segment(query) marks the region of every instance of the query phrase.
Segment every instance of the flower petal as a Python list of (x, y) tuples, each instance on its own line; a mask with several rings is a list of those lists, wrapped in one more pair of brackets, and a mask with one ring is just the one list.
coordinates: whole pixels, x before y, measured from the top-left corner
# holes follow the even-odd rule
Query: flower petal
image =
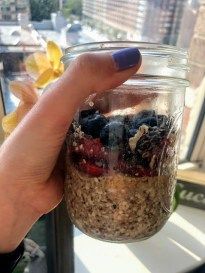
[(27, 114), (32, 108), (35, 104), (36, 103), (20, 103), (16, 110), (17, 117), (18, 121), (18, 123), (21, 122), (21, 121)]
[(62, 62), (57, 70), (55, 70), (55, 74), (56, 72), (59, 76), (63, 74), (64, 70), (64, 65)]
[(52, 41), (48, 41), (47, 46), (47, 57), (51, 63), (52, 66), (54, 70), (59, 69), (59, 68), (61, 65), (61, 58), (63, 55), (61, 48), (54, 42)]
[(35, 53), (30, 55), (26, 58), (25, 62), (26, 70), (30, 76), (34, 78), (35, 79), (39, 77), (43, 72), (49, 68), (51, 68), (51, 66), (50, 62), (47, 57), (45, 53), (41, 52), (37, 52)]
[(2, 118), (2, 127), (6, 135), (8, 135), (14, 130), (18, 123), (18, 117), (16, 111), (13, 112), (7, 115)]
[(42, 88), (46, 86), (47, 84), (53, 80), (53, 70), (50, 68), (48, 69), (41, 74), (38, 78), (35, 83), (35, 86), (38, 88)]
[(21, 102), (30, 103), (30, 104), (34, 104), (36, 103), (38, 99), (38, 95), (36, 90), (34, 87), (33, 83), (31, 82), (12, 81), (11, 81), (9, 84), (10, 91), (18, 98), (19, 98)]

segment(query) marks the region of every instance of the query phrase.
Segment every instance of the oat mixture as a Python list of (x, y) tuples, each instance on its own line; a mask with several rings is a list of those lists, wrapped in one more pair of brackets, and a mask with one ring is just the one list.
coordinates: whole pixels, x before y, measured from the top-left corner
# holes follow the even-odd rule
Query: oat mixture
[(107, 118), (94, 109), (81, 111), (78, 122), (74, 121), (69, 133), (67, 159), (68, 174), (65, 186), (65, 194), (69, 215), (76, 226), (85, 233), (93, 237), (104, 240), (118, 242), (126, 242), (146, 239), (154, 234), (163, 227), (171, 213), (175, 182), (176, 160), (176, 147), (177, 133), (174, 127), (172, 118), (164, 115), (158, 115), (152, 110), (144, 110), (133, 116), (114, 116)]

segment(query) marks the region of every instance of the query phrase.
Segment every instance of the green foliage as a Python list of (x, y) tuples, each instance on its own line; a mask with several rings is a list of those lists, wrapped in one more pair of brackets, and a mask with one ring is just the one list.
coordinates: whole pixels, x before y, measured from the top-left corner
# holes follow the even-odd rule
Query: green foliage
[(27, 264), (25, 261), (21, 260), (15, 269), (13, 273), (23, 273), (25, 268)]
[(72, 15), (74, 15), (80, 18), (81, 18), (82, 14), (82, 0), (67, 0), (67, 2), (64, 6), (63, 11), (64, 16), (68, 18)]
[(37, 243), (37, 244), (41, 246), (45, 246), (46, 244), (46, 226), (45, 219), (43, 218), (41, 219), (35, 223), (35, 224), (32, 228), (27, 235), (27, 238), (31, 239)]
[(177, 208), (179, 204), (180, 196), (180, 189), (179, 185), (176, 185), (176, 186), (173, 202), (173, 206), (172, 204), (173, 208), (172, 207), (173, 213)]
[(32, 20), (36, 21), (40, 21), (44, 19), (50, 19), (50, 15), (52, 12), (56, 12), (58, 9), (58, 0), (30, 0), (31, 18)]

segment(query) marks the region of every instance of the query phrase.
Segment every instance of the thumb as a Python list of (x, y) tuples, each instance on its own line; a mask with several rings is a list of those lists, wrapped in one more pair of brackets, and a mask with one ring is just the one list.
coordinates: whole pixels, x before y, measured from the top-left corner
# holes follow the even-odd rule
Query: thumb
[(111, 55), (108, 53), (86, 53), (82, 54), (74, 61), (71, 64), (60, 79), (56, 82), (40, 100), (34, 112), (36, 113), (46, 120), (42, 122), (50, 121), (52, 115), (52, 124), (58, 127), (58, 124), (62, 124), (66, 125), (70, 123), (74, 114), (82, 101), (92, 93), (97, 93), (108, 90), (120, 85), (138, 70), (141, 64), (141, 56), (139, 50), (136, 48), (130, 48), (117, 51)]

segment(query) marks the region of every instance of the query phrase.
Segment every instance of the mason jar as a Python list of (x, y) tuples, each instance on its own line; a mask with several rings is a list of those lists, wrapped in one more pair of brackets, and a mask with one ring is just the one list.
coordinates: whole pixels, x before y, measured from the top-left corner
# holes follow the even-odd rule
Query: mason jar
[(156, 44), (132, 42), (97, 42), (67, 48), (63, 61), (66, 67), (78, 56), (84, 52), (112, 52), (121, 48), (137, 47), (142, 54), (142, 64), (138, 72), (129, 79), (121, 86), (98, 95), (94, 94), (85, 100), (75, 115), (66, 140), (67, 146), (66, 157), (67, 175), (65, 183), (65, 197), (69, 216), (76, 227), (89, 236), (102, 240), (114, 242), (130, 242), (147, 239), (161, 229), (167, 221), (173, 210), (173, 199), (175, 190), (177, 166), (177, 158), (182, 120), (185, 90), (188, 83), (186, 79), (187, 61), (186, 52), (176, 47)]

